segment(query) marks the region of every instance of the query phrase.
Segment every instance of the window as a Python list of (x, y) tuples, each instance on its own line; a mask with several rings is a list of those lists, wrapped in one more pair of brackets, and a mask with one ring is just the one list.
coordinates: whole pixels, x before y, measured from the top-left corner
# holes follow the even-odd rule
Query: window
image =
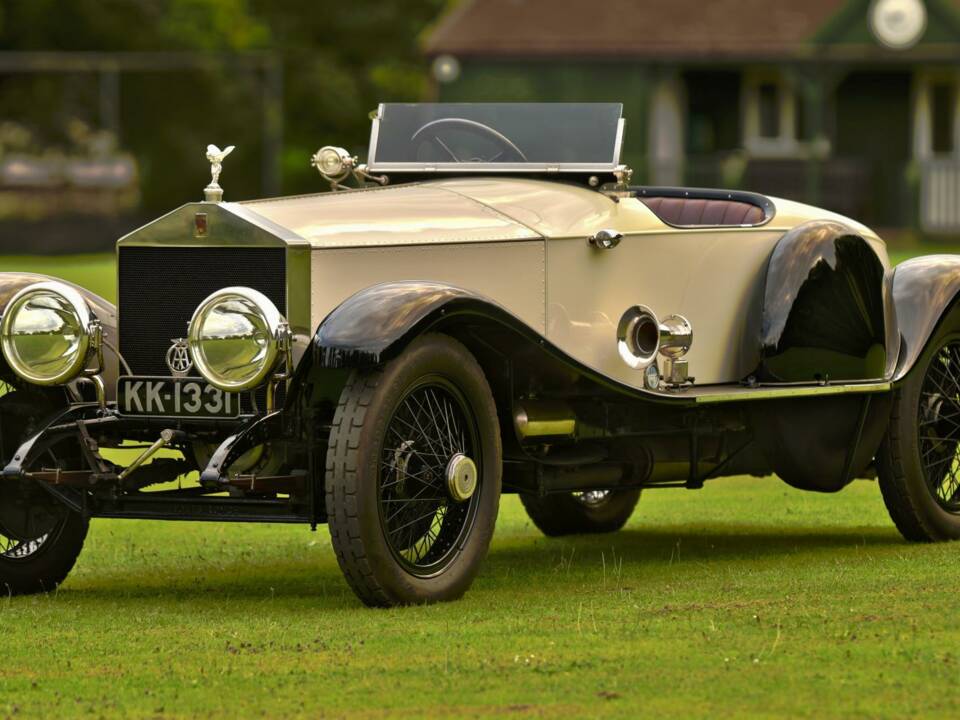
[(808, 115), (810, 108), (808, 103), (802, 94), (797, 93), (794, 100), (794, 122), (796, 139), (801, 142), (808, 142), (813, 140)]
[(932, 152), (937, 153), (952, 153), (954, 149), (954, 134), (956, 99), (955, 86), (951, 83), (937, 83), (932, 86), (931, 97), (932, 137)]
[(781, 137), (781, 124), (780, 120), (781, 110), (780, 94), (778, 86), (773, 83), (761, 83), (757, 89), (759, 121), (759, 137), (774, 139)]
[(811, 146), (815, 145), (823, 153), (829, 153), (829, 147), (823, 137), (813, 137), (809, 114), (811, 109), (804, 101), (800, 78), (792, 78), (788, 73), (769, 68), (757, 68), (745, 71), (742, 98), (743, 146), (751, 156), (767, 158), (792, 158), (805, 156)]

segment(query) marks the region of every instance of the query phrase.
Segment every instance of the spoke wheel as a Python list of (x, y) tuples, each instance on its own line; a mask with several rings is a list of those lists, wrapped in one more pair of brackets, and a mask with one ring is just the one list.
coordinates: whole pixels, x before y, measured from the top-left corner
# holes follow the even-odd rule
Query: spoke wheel
[(565, 493), (553, 493), (545, 495), (522, 493), (520, 499), (531, 520), (546, 536), (558, 536), (615, 532), (621, 529), (631, 516), (640, 497), (640, 489), (621, 489), (615, 490), (597, 489)]
[[(442, 571), (454, 556), (461, 539), (469, 530), (476, 515), (477, 495), (459, 502), (452, 497), (448, 485), (450, 464), (458, 456), (476, 458), (479, 445), (477, 426), (463, 396), (447, 379), (432, 375), (407, 392), (388, 423), (384, 445), (380, 459), (379, 487), (380, 521), (389, 546), (397, 559), (412, 574), (426, 578)], [(478, 475), (483, 468), (477, 465)]]
[(36, 538), (27, 540), (21, 540), (17, 538), (7, 536), (2, 528), (0, 528), (0, 558), (8, 560), (24, 560), (34, 555), (40, 551), (50, 536), (50, 533), (45, 533)]
[(419, 337), (380, 370), (353, 372), (343, 390), (331, 426), (324, 476), (326, 508), (332, 544), (345, 577), (359, 598), (368, 605), (387, 606), (452, 600), (461, 597), (475, 578), (492, 538), (499, 504), (502, 457), (497, 409), (484, 373), (473, 356), (458, 340), (437, 333)]
[[(24, 560), (39, 552), (49, 537), (51, 533), (44, 533), (32, 538), (25, 539), (17, 537), (0, 523), (0, 559), (11, 560)], [(17, 432), (17, 423), (8, 415), (4, 418), (4, 413), (0, 412), (0, 464), (5, 464), (16, 448)], [(0, 378), (0, 409), (4, 404), (3, 397), (9, 401), (14, 400), (15, 386), (9, 382)]]
[[(23, 594), (53, 590), (61, 583), (74, 565), (87, 533), (88, 521), (75, 513), (67, 511), (53, 500), (47, 492), (31, 481), (7, 479), (0, 484), (0, 594)], [(51, 410), (50, 398), (27, 387), (21, 387), (0, 379), (0, 467), (10, 460), (20, 442), (33, 430), (34, 424)], [(69, 446), (58, 446), (49, 450), (43, 457), (44, 467), (67, 467), (70, 462), (61, 458), (60, 450), (69, 450)]]
[(576, 492), (572, 493), (573, 497), (586, 507), (591, 508), (596, 508), (600, 507), (609, 501), (611, 496), (611, 491), (607, 490), (589, 490), (591, 491)]
[(960, 458), (957, 453), (960, 442), (960, 341), (953, 341), (944, 345), (933, 357), (921, 387), (917, 421), (918, 443), (926, 486), (934, 499), (944, 510), (953, 514), (960, 514)]
[(960, 331), (960, 304), (944, 317), (937, 332), (911, 370), (893, 393), (890, 418), (884, 438), (876, 454), (876, 462), (879, 484), (888, 513), (901, 533), (909, 541), (924, 542), (960, 539)]

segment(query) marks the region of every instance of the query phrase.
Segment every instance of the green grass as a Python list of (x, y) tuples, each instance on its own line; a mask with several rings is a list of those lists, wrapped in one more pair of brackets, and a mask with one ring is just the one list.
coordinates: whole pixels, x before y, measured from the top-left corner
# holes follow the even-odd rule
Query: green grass
[(112, 254), (88, 254), (83, 255), (49, 256), (12, 256), (0, 257), (0, 272), (11, 271), (23, 271), (44, 274), (64, 279), (79, 284), (111, 301), (116, 301), (116, 285), (115, 260)]
[(515, 497), (505, 497), (493, 547), (477, 581), (463, 602), (378, 612), (360, 607), (340, 576), (325, 528), (314, 534), (297, 527), (94, 521), (86, 549), (69, 581), (54, 596), (0, 600), (0, 713), (27, 715), (182, 716), (478, 716), (561, 717), (662, 715), (717, 717), (732, 710), (751, 716), (957, 716), (960, 700), (953, 686), (960, 655), (960, 632), (956, 624), (957, 545), (911, 546), (903, 543), (887, 519), (875, 483), (858, 482), (837, 496), (817, 496), (790, 489), (775, 480), (718, 480), (701, 491), (648, 491), (627, 530), (612, 536), (547, 541), (528, 523)]
[[(209, 717), (265, 716), (350, 717), (700, 717), (737, 716), (862, 717), (957, 716), (960, 706), (955, 680), (960, 662), (960, 623), (956, 623), (958, 545), (906, 545), (889, 523), (875, 483), (860, 481), (834, 496), (803, 493), (772, 479), (713, 480), (702, 491), (647, 491), (626, 531), (607, 536), (550, 541), (531, 526), (515, 497), (504, 497), (493, 547), (473, 588), (460, 603), (378, 611), (361, 608), (342, 580), (324, 527), (313, 533), (300, 527), (95, 520), (77, 568), (62, 588), (50, 596), (0, 599), (0, 716)], [(110, 258), (50, 259), (17, 266), (67, 277), (113, 297)]]

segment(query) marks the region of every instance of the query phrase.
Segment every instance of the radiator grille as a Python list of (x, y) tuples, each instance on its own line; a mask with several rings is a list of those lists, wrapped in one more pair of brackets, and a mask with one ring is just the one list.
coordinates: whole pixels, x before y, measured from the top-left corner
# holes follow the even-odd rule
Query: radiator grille
[(211, 293), (224, 287), (247, 286), (262, 292), (285, 314), (285, 248), (207, 247), (120, 247), (119, 252), (119, 335), (120, 351), (136, 375), (170, 375), (165, 358), (172, 339), (186, 336), (188, 323), (196, 307)]

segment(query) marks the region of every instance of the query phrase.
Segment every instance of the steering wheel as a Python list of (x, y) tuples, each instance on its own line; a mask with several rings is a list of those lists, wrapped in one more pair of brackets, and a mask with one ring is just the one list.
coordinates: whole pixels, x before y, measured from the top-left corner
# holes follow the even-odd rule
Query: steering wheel
[[(421, 141), (427, 141), (435, 145), (454, 162), (458, 163), (477, 162), (528, 162), (527, 157), (511, 140), (495, 129), (485, 124), (464, 118), (442, 118), (427, 123), (418, 129), (411, 138), (411, 142)], [(492, 142), (500, 150), (490, 157), (480, 157), (460, 158), (440, 136), (446, 130), (451, 129), (463, 131)]]

